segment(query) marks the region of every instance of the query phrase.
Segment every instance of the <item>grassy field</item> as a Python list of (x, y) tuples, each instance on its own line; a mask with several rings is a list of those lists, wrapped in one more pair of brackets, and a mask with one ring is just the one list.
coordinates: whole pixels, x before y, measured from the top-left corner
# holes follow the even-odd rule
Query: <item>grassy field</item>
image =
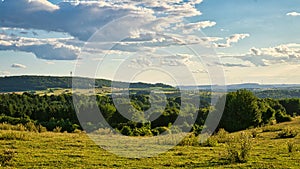
[[(136, 159), (131, 159), (119, 157), (104, 150), (98, 146), (84, 133), (56, 133), (52, 132), (36, 133), (23, 131), (5, 130), (0, 130), (0, 153), (6, 150), (13, 152), (13, 157), (3, 168), (267, 168), (300, 168), (300, 134), (293, 138), (288, 138), (282, 139), (276, 138), (279, 132), (285, 128), (289, 128), (300, 131), (300, 118), (296, 118), (291, 122), (283, 123), (265, 127), (243, 131), (251, 134), (255, 130), (257, 134), (256, 138), (251, 138), (252, 146), (248, 162), (242, 163), (231, 163), (226, 160), (227, 154), (226, 144), (219, 144), (213, 147), (191, 146), (177, 146), (166, 152), (155, 157)], [(288, 143), (293, 143), (294, 147), (294, 152), (288, 152)], [(233, 133), (229, 136), (236, 136), (240, 133)]]

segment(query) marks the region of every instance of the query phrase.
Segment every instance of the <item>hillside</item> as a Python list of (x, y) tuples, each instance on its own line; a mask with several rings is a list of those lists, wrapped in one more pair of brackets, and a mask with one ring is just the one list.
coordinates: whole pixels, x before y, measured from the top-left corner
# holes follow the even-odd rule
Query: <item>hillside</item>
[[(212, 147), (202, 146), (177, 146), (166, 152), (155, 157), (139, 159), (131, 159), (119, 157), (104, 150), (90, 140), (88, 136), (84, 133), (55, 133), (51, 132), (37, 133), (21, 131), (6, 130), (10, 128), (2, 124), (0, 132), (0, 151), (7, 150), (14, 152), (13, 159), (3, 168), (150, 168), (241, 168), (279, 168), (283, 169), (292, 168), (300, 168), (300, 135), (294, 138), (278, 139), (276, 137), (281, 130), (288, 127), (294, 130), (299, 130), (300, 122), (300, 118), (295, 118), (292, 122), (288, 122), (265, 127), (242, 131), (246, 133), (253, 133), (254, 129), (257, 132), (257, 136), (251, 140), (252, 144), (249, 161), (245, 163), (230, 163), (226, 162), (226, 143), (220, 143)], [(294, 143), (294, 151), (289, 154), (287, 143)], [(237, 136), (240, 132), (229, 134), (229, 136)]]
[[(45, 76), (9, 76), (7, 77), (0, 77), (0, 92), (7, 92), (28, 91), (45, 90), (49, 88), (72, 88), (72, 77), (67, 77)], [(94, 79), (96, 80), (85, 78), (79, 78), (77, 82), (81, 80), (85, 83), (88, 82), (90, 86), (94, 86), (100, 88), (104, 86), (106, 87), (110, 87), (112, 82), (110, 80), (100, 79)], [(131, 89), (132, 88), (144, 88), (155, 87), (172, 88), (172, 86), (167, 85), (158, 83), (158, 84), (137, 83), (134, 83), (130, 84)], [(86, 84), (77, 84), (76, 88), (77, 87), (81, 87), (83, 88), (88, 85)], [(116, 85), (121, 85), (119, 86), (126, 84), (125, 82), (115, 82)]]

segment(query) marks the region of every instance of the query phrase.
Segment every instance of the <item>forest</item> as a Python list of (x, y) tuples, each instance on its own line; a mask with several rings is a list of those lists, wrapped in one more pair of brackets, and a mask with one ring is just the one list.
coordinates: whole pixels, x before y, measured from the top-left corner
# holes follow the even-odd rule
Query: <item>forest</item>
[[(185, 108), (181, 109), (181, 98), (174, 95), (167, 96), (167, 102), (165, 108), (157, 107), (154, 112), (147, 117), (143, 112), (149, 109), (155, 102), (149, 103), (149, 94), (142, 92), (130, 95), (130, 101), (133, 109), (128, 110), (132, 117), (138, 120), (129, 120), (122, 115), (115, 106), (111, 95), (80, 95), (81, 99), (80, 104), (73, 105), (73, 98), (72, 94), (49, 95), (39, 95), (25, 92), (22, 94), (17, 94), (13, 93), (0, 95), (0, 122), (7, 123), (15, 125), (20, 124), (26, 125), (31, 124), (44, 127), (49, 131), (52, 131), (58, 127), (63, 131), (71, 132), (84, 129), (89, 133), (105, 126), (95, 118), (99, 109), (106, 122), (115, 130), (125, 135), (134, 136), (157, 135), (166, 132), (181, 132), (181, 129), (191, 128), (191, 132), (198, 133), (205, 127), (204, 123), (208, 114), (218, 110), (218, 104), (214, 107), (210, 105), (210, 99), (201, 99), (200, 107), (194, 107), (192, 104), (184, 106)], [(281, 99), (259, 98), (250, 91), (243, 89), (233, 92), (229, 92), (226, 96), (226, 102), (224, 111), (218, 128), (223, 128), (227, 131), (232, 132), (260, 126), (288, 121), (290, 121), (292, 117), (300, 115), (300, 99), (296, 98)], [(170, 130), (170, 127), (180, 115), (182, 124), (178, 128)], [(154, 101), (161, 102), (163, 98), (156, 97)], [(190, 125), (190, 119), (196, 119), (191, 127)], [(75, 109), (81, 110), (77, 115)], [(92, 102), (95, 97), (97, 102)], [(122, 98), (118, 101), (122, 104)], [(197, 98), (202, 96), (193, 96)]]
[[(76, 87), (81, 88), (85, 88), (88, 84), (92, 86), (94, 86), (98, 88), (105, 87), (110, 87), (112, 83), (110, 80), (102, 79), (94, 79), (79, 77), (66, 77), (46, 76), (10, 76), (6, 77), (0, 77), (0, 92), (8, 92), (27, 91), (46, 90), (50, 88), (72, 88), (72, 78), (76, 79)], [(135, 88), (146, 88), (155, 87), (170, 88), (174, 88), (171, 86), (159, 83), (158, 84), (138, 83), (130, 83), (130, 87)], [(114, 82), (115, 85), (129, 85), (128, 83), (124, 82)]]

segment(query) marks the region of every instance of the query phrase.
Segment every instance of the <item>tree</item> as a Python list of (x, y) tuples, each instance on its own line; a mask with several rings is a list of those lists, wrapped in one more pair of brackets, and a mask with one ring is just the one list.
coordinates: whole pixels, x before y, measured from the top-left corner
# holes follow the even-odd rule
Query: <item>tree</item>
[(261, 117), (262, 115), (259, 110), (258, 103), (258, 98), (251, 93), (250, 91), (246, 90), (242, 89), (244, 90), (239, 90), (236, 92), (231, 92), (226, 95), (226, 101), (224, 110), (219, 126), (221, 128), (223, 128), (227, 131), (231, 132), (241, 130), (248, 128), (251, 126), (257, 127), (261, 122), (262, 121)]

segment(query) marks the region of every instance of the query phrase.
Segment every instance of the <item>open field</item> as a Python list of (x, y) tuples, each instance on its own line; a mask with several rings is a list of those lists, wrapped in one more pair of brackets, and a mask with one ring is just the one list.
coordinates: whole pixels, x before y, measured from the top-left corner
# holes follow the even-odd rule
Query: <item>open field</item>
[[(226, 159), (226, 144), (219, 144), (213, 147), (189, 146), (177, 146), (166, 152), (155, 157), (138, 159), (130, 159), (116, 156), (100, 148), (84, 133), (56, 133), (52, 132), (38, 133), (8, 130), (0, 130), (0, 143), (1, 151), (6, 150), (14, 151), (14, 156), (4, 168), (300, 168), (300, 134), (294, 138), (277, 139), (276, 137), (282, 129), (288, 127), (294, 130), (299, 130), (300, 122), (300, 118), (295, 118), (293, 121), (255, 129), (258, 133), (257, 137), (252, 138), (253, 147), (251, 151), (249, 161), (245, 163), (229, 163)], [(289, 154), (287, 143), (289, 142), (294, 143), (295, 150)], [(232, 133), (231, 136), (237, 135), (240, 133)], [(245, 131), (251, 133), (254, 129)]]

